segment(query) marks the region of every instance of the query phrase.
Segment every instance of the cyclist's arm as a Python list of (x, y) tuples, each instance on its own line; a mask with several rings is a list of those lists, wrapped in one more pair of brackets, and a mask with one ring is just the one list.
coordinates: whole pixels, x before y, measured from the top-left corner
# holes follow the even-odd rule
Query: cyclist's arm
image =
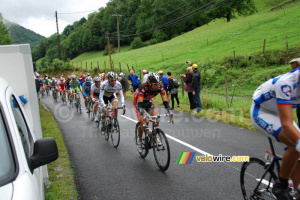
[(104, 92), (104, 90), (100, 90), (99, 101), (101, 106), (105, 106), (105, 105), (103, 98), (105, 90)]
[(167, 111), (170, 112), (170, 106), (167, 100), (165, 93), (162, 93), (161, 95), (163, 103), (164, 106)]
[(124, 105), (124, 97), (122, 89), (120, 90), (119, 91), (120, 99), (121, 101), (123, 107)]

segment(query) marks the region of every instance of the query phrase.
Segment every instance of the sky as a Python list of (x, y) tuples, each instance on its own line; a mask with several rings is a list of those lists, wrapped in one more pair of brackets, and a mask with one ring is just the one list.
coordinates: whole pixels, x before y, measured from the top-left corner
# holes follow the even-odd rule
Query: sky
[[(95, 11), (102, 7), (106, 7), (106, 3), (110, 0), (0, 0), (0, 12), (5, 20), (16, 23), (41, 35), (48, 37), (57, 32), (56, 25), (55, 11), (57, 11), (58, 15), (59, 32), (61, 33), (67, 25), (72, 24), (76, 21), (78, 21), (83, 17), (87, 18), (89, 14)], [(69, 14), (62, 14), (67, 13)]]

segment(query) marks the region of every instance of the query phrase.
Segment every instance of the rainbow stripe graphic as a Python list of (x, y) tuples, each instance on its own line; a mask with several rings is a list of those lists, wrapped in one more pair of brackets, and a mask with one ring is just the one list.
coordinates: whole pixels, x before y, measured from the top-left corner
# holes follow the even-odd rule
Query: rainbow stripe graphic
[(195, 152), (181, 152), (176, 163), (177, 164), (191, 164), (195, 156)]

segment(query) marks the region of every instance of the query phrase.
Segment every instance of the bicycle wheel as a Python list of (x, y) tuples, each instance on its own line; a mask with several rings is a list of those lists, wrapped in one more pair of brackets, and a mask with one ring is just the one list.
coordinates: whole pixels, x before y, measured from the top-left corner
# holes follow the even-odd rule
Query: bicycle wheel
[(250, 162), (245, 162), (242, 166), (240, 176), (240, 182), (243, 196), (245, 200), (258, 200), (262, 199), (266, 200), (271, 199), (275, 199), (277, 198), (273, 195), (272, 190), (273, 185), (277, 179), (277, 177), (274, 172), (270, 169), (267, 172), (263, 178), (263, 175), (266, 171), (266, 163), (261, 160), (257, 158), (250, 158)]
[[(145, 158), (148, 154), (149, 149), (148, 142), (145, 137), (145, 133), (143, 133), (142, 138), (142, 152), (139, 152), (140, 156), (143, 158)], [(140, 124), (140, 123), (139, 121), (136, 125), (135, 130), (135, 143), (137, 146), (138, 132), (138, 127)]]
[(170, 151), (169, 144), (164, 132), (161, 129), (157, 128), (152, 132), (153, 136), (153, 141), (152, 139), (153, 147), (153, 151), (156, 162), (158, 166), (162, 171), (166, 171), (169, 167), (170, 161)]
[(111, 134), (111, 138), (113, 146), (116, 148), (118, 147), (120, 140), (120, 129), (119, 124), (117, 118), (114, 118), (113, 120), (112, 118)]
[(109, 133), (111, 128), (109, 122), (108, 124), (109, 120), (106, 120), (105, 125), (105, 139), (108, 140), (109, 138)]

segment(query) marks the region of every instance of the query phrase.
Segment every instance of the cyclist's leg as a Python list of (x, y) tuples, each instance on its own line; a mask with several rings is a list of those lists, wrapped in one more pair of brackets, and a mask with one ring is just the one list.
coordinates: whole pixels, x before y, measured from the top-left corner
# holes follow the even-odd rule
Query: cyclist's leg
[[(279, 134), (279, 141), (287, 145), (288, 147), (284, 154), (282, 158), (282, 162), (280, 172), (280, 177), (285, 179), (289, 179), (290, 177), (293, 179), (294, 187), (297, 188), (298, 188), (300, 181), (300, 166), (299, 161), (298, 161), (300, 157), (300, 153), (295, 149), (295, 145), (293, 141), (285, 134), (284, 133), (283, 129)], [(294, 121), (294, 127), (298, 127), (296, 123)]]
[(98, 111), (98, 99), (96, 99), (94, 107), (94, 111), (95, 117), (97, 115)]
[[(279, 177), (286, 180), (283, 182), (287, 183), (287, 181), (293, 174), (294, 170), (296, 170), (295, 174), (299, 173), (299, 167), (296, 168), (300, 154), (300, 153), (295, 150), (295, 145), (290, 138), (287, 137), (284, 133), (281, 126), (281, 122), (279, 116), (264, 109), (259, 107), (261, 106), (253, 103), (251, 109), (251, 120), (255, 128), (261, 132), (274, 139), (274, 136), (277, 141), (282, 143), (288, 146), (288, 148), (284, 154), (282, 160), (281, 166), (280, 173)], [(295, 184), (299, 184), (299, 175), (295, 180)], [(293, 122), (294, 127), (299, 131), (297, 124)]]
[[(148, 107), (148, 112), (149, 112), (151, 116), (156, 116), (158, 113), (157, 109), (153, 102), (151, 101), (150, 100), (149, 109)], [(157, 119), (157, 127), (159, 127), (159, 119)]]
[(85, 101), (85, 105), (87, 108), (88, 104), (88, 96), (84, 91), (83, 96), (83, 97)]
[(118, 108), (117, 110), (118, 106), (118, 100), (119, 99), (115, 98), (113, 100), (112, 98), (111, 104), (112, 102), (112, 107), (116, 108), (115, 111), (115, 115), (117, 119), (118, 116)]

